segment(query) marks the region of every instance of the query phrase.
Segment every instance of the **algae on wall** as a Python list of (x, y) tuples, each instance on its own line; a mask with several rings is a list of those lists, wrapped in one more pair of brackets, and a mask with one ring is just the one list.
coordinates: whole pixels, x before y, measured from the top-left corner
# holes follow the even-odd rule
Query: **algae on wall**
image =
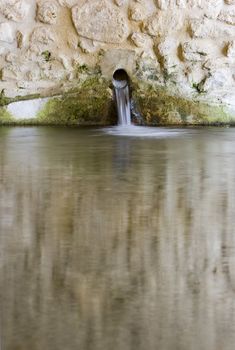
[(109, 88), (109, 83), (105, 80), (98, 77), (92, 77), (84, 81), (84, 82), (80, 87), (58, 97), (55, 97), (47, 102), (46, 106), (41, 110), (37, 117), (38, 123), (47, 124), (78, 125), (107, 125), (115, 123), (115, 117), (112, 93)]
[(7, 111), (6, 107), (7, 103), (8, 105), (9, 99), (5, 97), (4, 92), (3, 90), (0, 94), (0, 125), (3, 124), (8, 124), (12, 122), (13, 120), (13, 119), (9, 112)]
[[(10, 124), (14, 125), (18, 124), (27, 125), (108, 125), (114, 125), (117, 121), (113, 96), (109, 81), (95, 76), (86, 79), (79, 87), (68, 91), (62, 95), (52, 97), (39, 112), (35, 119), (26, 119), (16, 120), (7, 110), (7, 105), (0, 107), (0, 124)], [(209, 104), (203, 101), (186, 99), (173, 94), (167, 87), (152, 84), (134, 79), (131, 85), (132, 91), (132, 99), (145, 125), (204, 125), (233, 124), (235, 120), (234, 116), (230, 114), (227, 108), (222, 105), (217, 105)], [(135, 120), (137, 124), (140, 122)]]
[(6, 108), (2, 106), (2, 108), (0, 105), (0, 125), (5, 125), (14, 123), (14, 120), (11, 115), (6, 109)]
[[(56, 96), (52, 96), (34, 118), (27, 119), (22, 116), (19, 121), (13, 117), (7, 109), (7, 104), (12, 102), (21, 101), (38, 97), (34, 95), (16, 97), (12, 99), (6, 98), (2, 93), (0, 101), (0, 124), (25, 125), (115, 125), (117, 120), (115, 109), (111, 81), (102, 77), (99, 70), (93, 72), (80, 66), (80, 80), (69, 89)], [(234, 115), (223, 105), (204, 102), (199, 93), (195, 92), (195, 99), (187, 99), (181, 96), (177, 91), (173, 91), (174, 77), (168, 76), (167, 80), (161, 81), (159, 75), (159, 71), (152, 67), (142, 66), (137, 66), (132, 76), (130, 76), (131, 83), (132, 99), (146, 125), (204, 125), (227, 124), (233, 124), (235, 119)], [(137, 124), (140, 122), (135, 120)]]
[[(26, 119), (23, 114), (20, 120), (15, 119), (7, 110), (7, 101), (4, 102), (2, 107), (0, 107), (0, 124), (43, 125), (110, 125), (116, 123), (115, 108), (111, 89), (110, 88), (110, 82), (98, 75), (96, 76), (93, 75), (85, 77), (87, 78), (75, 88), (74, 87), (59, 95), (49, 98), (48, 102), (43, 107), (34, 118)], [(19, 97), (18, 101), (25, 100), (25, 97)], [(16, 102), (16, 97), (12, 102)]]
[(235, 116), (229, 111), (227, 107), (219, 104), (206, 103), (206, 102), (195, 99), (196, 100), (187, 99), (173, 94), (165, 87), (155, 86), (145, 83), (135, 83), (134, 86), (132, 95), (138, 109), (141, 113), (146, 124), (149, 125), (204, 125), (231, 124), (235, 123)]

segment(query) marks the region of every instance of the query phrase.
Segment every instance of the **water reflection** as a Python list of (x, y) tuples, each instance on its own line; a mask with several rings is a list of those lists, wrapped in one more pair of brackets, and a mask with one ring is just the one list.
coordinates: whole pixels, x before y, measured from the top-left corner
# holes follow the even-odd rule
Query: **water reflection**
[(55, 129), (47, 128), (2, 128), (0, 133), (0, 304), (1, 350), (60, 350), (64, 349), (141, 350), (233, 350), (235, 342), (235, 221), (235, 130), (215, 129), (188, 131), (180, 138), (140, 139), (104, 135), (98, 130)]

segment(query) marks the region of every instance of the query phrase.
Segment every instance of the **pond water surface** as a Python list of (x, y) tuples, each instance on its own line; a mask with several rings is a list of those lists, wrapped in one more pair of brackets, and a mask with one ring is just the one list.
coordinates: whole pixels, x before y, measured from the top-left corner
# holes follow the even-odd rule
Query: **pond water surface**
[(131, 137), (114, 130), (50, 128), (0, 128), (0, 350), (226, 350), (234, 350), (235, 346), (235, 128), (214, 128), (174, 130), (169, 129), (153, 130), (152, 138), (142, 134)]

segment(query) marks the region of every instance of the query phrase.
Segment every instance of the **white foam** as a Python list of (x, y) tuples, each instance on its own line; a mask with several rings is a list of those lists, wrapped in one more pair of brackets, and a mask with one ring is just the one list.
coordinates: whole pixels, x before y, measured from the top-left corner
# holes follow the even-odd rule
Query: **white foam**
[(103, 129), (105, 133), (116, 136), (140, 137), (147, 138), (157, 138), (175, 136), (179, 134), (182, 134), (183, 130), (177, 129), (171, 129), (156, 127), (152, 127), (138, 126), (131, 125), (127, 126), (116, 126), (104, 129)]

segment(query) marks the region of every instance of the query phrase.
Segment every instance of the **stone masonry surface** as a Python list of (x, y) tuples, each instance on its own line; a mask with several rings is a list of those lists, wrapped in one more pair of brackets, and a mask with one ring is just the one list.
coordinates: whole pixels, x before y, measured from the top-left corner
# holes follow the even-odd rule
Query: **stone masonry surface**
[(38, 97), (48, 97), (62, 94), (83, 83), (90, 75), (111, 80), (113, 71), (118, 68), (125, 68), (133, 80), (143, 82), (166, 89), (169, 93), (192, 101), (197, 100), (206, 103), (220, 105), (230, 109), (235, 117), (235, 1), (231, 0), (37, 0), (0, 0), (0, 98), (12, 99), (21, 98), (27, 99), (34, 95)]

